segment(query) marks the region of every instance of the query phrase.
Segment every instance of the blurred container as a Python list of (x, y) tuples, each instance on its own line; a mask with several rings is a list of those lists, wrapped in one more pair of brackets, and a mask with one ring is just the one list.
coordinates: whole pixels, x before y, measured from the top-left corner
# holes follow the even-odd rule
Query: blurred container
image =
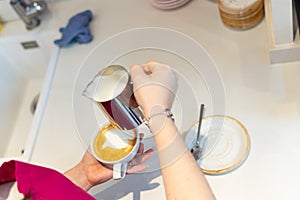
[[(294, 16), (293, 18), (295, 23), (296, 21), (298, 24), (298, 28), (300, 31), (300, 0), (294, 0), (293, 4), (295, 9), (294, 12)], [(294, 29), (295, 33), (297, 31), (297, 27), (295, 31)]]
[(224, 24), (229, 27), (235, 29), (239, 30), (248, 29), (256, 25), (263, 19), (264, 15), (264, 0), (218, 0), (218, 4), (220, 16)]

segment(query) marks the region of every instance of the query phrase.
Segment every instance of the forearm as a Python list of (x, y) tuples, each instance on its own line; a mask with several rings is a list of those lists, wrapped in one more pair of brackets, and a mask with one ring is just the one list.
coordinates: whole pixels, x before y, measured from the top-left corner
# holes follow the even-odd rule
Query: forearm
[(147, 62), (144, 66), (138, 65), (133, 65), (131, 68), (131, 76), (134, 84), (135, 96), (138, 103), (141, 107), (148, 122), (148, 124), (154, 137), (158, 151), (163, 177), (166, 193), (168, 199), (215, 199), (199, 167), (190, 153), (176, 127), (168, 114), (163, 109), (172, 107), (178, 86), (178, 79), (176, 73), (167, 65), (155, 62)]
[(151, 123), (149, 123), (151, 131), (153, 132), (155, 140), (159, 154), (160, 163), (161, 163), (163, 177), (166, 193), (167, 199), (215, 199), (212, 192), (201, 170), (191, 154), (188, 150), (184, 142), (175, 125), (171, 119), (164, 116), (160, 116), (152, 119)]

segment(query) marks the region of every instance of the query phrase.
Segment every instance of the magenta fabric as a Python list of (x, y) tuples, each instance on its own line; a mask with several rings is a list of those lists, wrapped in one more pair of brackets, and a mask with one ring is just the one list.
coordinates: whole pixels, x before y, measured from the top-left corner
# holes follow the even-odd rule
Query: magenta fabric
[(23, 194), (26, 197), (33, 200), (64, 200), (68, 199), (77, 200), (93, 200), (95, 199), (79, 187), (74, 184), (62, 174), (52, 169), (47, 168), (26, 163), (18, 161), (12, 160), (13, 161), (5, 162), (0, 168), (0, 184), (1, 184), (13, 181), (17, 181), (18, 187), (19, 192)]

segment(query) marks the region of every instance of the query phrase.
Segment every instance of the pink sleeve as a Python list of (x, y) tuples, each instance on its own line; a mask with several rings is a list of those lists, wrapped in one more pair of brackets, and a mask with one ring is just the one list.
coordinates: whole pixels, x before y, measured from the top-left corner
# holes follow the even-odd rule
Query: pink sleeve
[(47, 168), (12, 160), (3, 164), (0, 168), (0, 184), (1, 184), (13, 181), (17, 181), (18, 187), (19, 192), (30, 198), (30, 199), (37, 200), (43, 199), (48, 200), (63, 200), (68, 199), (77, 200), (90, 200), (95, 199), (79, 187), (74, 184), (62, 174), (54, 170)]

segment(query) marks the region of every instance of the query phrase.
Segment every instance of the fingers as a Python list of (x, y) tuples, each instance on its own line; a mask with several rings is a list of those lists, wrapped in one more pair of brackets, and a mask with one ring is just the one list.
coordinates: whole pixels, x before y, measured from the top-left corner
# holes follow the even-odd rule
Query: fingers
[(142, 78), (147, 78), (147, 75), (149, 75), (156, 72), (164, 67), (171, 69), (170, 68), (168, 65), (164, 64), (154, 61), (150, 61), (143, 65), (136, 64), (131, 67), (131, 74), (133, 77), (140, 76)]
[(148, 150), (144, 152), (144, 154), (141, 159), (141, 162), (144, 163), (146, 161), (153, 155), (154, 151), (153, 149), (148, 149)]
[(144, 137), (144, 134), (142, 133), (140, 133), (140, 141), (141, 143)]
[[(153, 149), (150, 149), (144, 152), (144, 144), (141, 142), (139, 146), (139, 148), (137, 154), (134, 159), (131, 160), (128, 164), (129, 167), (128, 168), (127, 173), (134, 173), (139, 172), (147, 168), (147, 166), (144, 162), (146, 161), (153, 155), (154, 151)], [(140, 140), (142, 141), (143, 137), (144, 139), (144, 134), (140, 134)]]
[(140, 80), (143, 80), (147, 78), (147, 75), (144, 70), (142, 66), (138, 64), (136, 64), (132, 66), (131, 67), (130, 69), (131, 77), (134, 83), (140, 83)]
[(143, 83), (148, 83), (146, 82), (150, 80), (162, 81), (159, 77), (163, 77), (163, 79), (167, 78), (169, 76), (173, 76), (174, 73), (170, 66), (157, 62), (153, 61), (149, 61), (144, 65), (143, 66), (138, 64), (133, 65), (131, 68), (131, 77), (134, 84), (135, 88), (137, 88), (143, 85)]
[(127, 173), (136, 173), (141, 171), (147, 168), (148, 167), (144, 162), (150, 158), (154, 152), (154, 150), (152, 149), (150, 149), (145, 152), (137, 155), (134, 159), (129, 162), (129, 167), (127, 171)]
[(151, 65), (162, 64), (162, 63), (154, 61), (149, 61), (145, 64), (147, 65)]
[(144, 170), (148, 167), (146, 164), (138, 164), (140, 165), (135, 165), (129, 168), (128, 167), (127, 173), (130, 174), (131, 174), (143, 171)]
[(144, 143), (143, 145), (142, 141), (144, 137), (144, 134), (141, 133), (140, 136), (140, 142), (139, 147), (137, 153), (138, 154), (145, 152), (144, 151)]
[[(148, 149), (148, 150), (142, 153), (137, 154), (137, 156), (131, 161), (129, 162), (133, 165), (136, 165), (144, 163), (146, 161), (153, 155), (154, 151), (153, 149)], [(143, 146), (142, 148), (144, 148)]]
[(146, 67), (147, 65), (150, 69), (156, 66), (161, 66), (171, 68), (169, 66), (163, 63), (158, 62), (154, 61), (148, 61), (145, 65)]
[(136, 65), (138, 64), (134, 65), (133, 65), (130, 70), (131, 70), (131, 79), (133, 83), (133, 86), (134, 92), (139, 88), (143, 86), (148, 80), (149, 76), (146, 73), (141, 65)]
[(147, 62), (144, 66), (144, 70), (147, 71), (147, 72), (152, 74), (157, 72), (163, 69), (170, 69), (170, 66), (169, 66), (165, 64), (154, 61), (151, 61)]
[(160, 65), (162, 64), (154, 61), (151, 61), (147, 62), (144, 66), (144, 70), (149, 74), (151, 74), (156, 71), (158, 65)]
[(144, 151), (144, 144), (142, 143), (140, 143), (137, 153), (138, 154), (145, 152)]

